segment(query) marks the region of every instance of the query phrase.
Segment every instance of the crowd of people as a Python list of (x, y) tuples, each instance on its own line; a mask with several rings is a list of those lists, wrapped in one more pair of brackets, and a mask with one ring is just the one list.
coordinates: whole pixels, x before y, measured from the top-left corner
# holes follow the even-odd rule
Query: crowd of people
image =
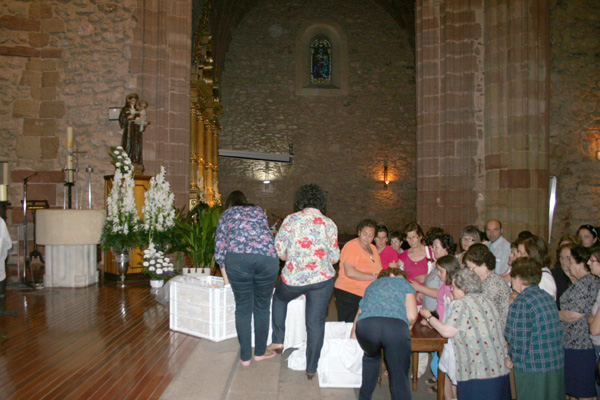
[[(575, 235), (565, 234), (560, 238), (555, 260), (551, 259), (546, 241), (530, 232), (523, 231), (512, 242), (503, 237), (502, 223), (497, 220), (487, 221), (484, 232), (472, 225), (464, 227), (457, 244), (451, 235), (434, 226), (426, 232), (414, 221), (394, 232), (368, 218), (357, 225), (356, 237), (339, 249), (337, 226), (326, 214), (326, 196), (318, 185), (303, 185), (295, 195), (296, 212), (286, 217), (275, 237), (271, 234), (265, 212), (248, 202), (241, 192), (231, 193), (217, 230), (215, 258), (225, 278), (231, 285), (236, 300), (236, 326), (241, 349), (239, 362), (246, 367), (252, 361), (251, 320), (254, 315), (255, 344), (254, 361), (262, 361), (282, 352), (288, 303), (302, 294), (306, 295), (306, 375), (309, 380), (315, 376), (323, 343), (325, 323), (329, 303), (334, 293), (338, 320), (354, 323), (353, 334), (364, 351), (360, 399), (370, 399), (377, 382), (383, 353), (393, 399), (410, 399), (410, 329), (418, 319), (449, 339), (440, 358), (434, 355), (430, 365), (436, 377), (438, 369), (446, 375), (445, 399), (480, 399), (511, 399), (511, 378), (519, 399), (593, 399), (600, 395), (600, 388), (595, 383), (595, 368), (600, 350), (600, 244), (598, 231), (591, 225), (582, 225)], [(266, 346), (272, 295), (272, 345)], [(273, 295), (277, 272), (277, 258), (285, 262)], [(426, 353), (419, 358), (419, 373), (424, 372), (428, 361)]]

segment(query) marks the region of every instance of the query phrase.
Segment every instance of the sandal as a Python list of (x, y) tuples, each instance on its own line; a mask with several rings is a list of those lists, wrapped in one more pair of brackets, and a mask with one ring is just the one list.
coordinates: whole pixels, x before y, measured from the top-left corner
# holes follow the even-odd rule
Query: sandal
[(429, 378), (426, 382), (426, 384), (431, 386), (436, 385), (437, 385), (437, 380), (434, 378)]

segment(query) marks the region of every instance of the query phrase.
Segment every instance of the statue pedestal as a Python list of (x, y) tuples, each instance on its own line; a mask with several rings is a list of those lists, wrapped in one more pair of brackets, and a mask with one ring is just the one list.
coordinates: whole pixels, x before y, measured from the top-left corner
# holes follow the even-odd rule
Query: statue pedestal
[(46, 287), (85, 287), (98, 282), (96, 247), (98, 243), (105, 217), (104, 210), (68, 210), (46, 209), (37, 211), (37, 219), (36, 240), (38, 244), (45, 245), (46, 261), (45, 268), (44, 283)]

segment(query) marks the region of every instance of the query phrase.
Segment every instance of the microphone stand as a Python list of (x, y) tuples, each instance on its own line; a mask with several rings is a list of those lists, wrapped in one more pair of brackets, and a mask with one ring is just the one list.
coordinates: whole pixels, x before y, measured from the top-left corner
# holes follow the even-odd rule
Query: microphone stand
[[(24, 243), (24, 265), (23, 274), (21, 278), (21, 282), (29, 286), (36, 287), (35, 281), (31, 264), (28, 255), (28, 245), (27, 222), (27, 182), (37, 175), (39, 174), (36, 172), (31, 175), (23, 179), (23, 221)], [(32, 280), (32, 284), (27, 283), (26, 272), (28, 266), (29, 268)]]

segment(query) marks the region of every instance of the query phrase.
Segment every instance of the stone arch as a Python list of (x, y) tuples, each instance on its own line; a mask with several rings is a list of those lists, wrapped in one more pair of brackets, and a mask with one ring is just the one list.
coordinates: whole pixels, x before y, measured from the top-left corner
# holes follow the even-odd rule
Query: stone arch
[[(340, 25), (333, 21), (325, 19), (311, 21), (302, 25), (296, 38), (295, 61), (296, 68), (295, 75), (295, 94), (300, 95), (333, 96), (346, 95), (348, 92), (348, 46), (346, 34)], [(325, 87), (315, 87), (310, 84), (310, 46), (313, 40), (318, 37), (324, 37), (328, 39), (332, 46), (332, 85)]]

